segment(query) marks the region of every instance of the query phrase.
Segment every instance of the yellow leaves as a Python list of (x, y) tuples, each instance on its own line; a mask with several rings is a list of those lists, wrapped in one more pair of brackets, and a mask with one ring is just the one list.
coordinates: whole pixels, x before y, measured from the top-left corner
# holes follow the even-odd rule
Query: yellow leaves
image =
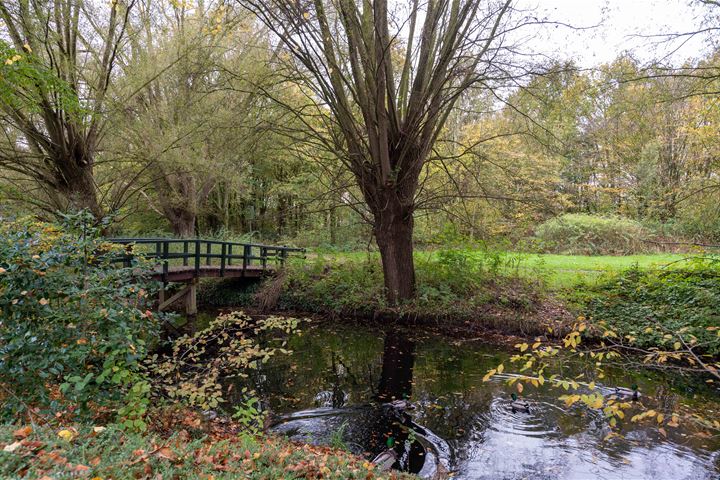
[(675, 350), (679, 350), (681, 347), (681, 343), (679, 342), (675, 342), (673, 346)]
[(564, 401), (566, 406), (569, 407), (581, 399), (581, 396), (576, 394), (577, 395), (564, 395), (559, 397), (560, 400)]
[(598, 409), (602, 408), (604, 403), (604, 399), (602, 395), (597, 393), (590, 395), (581, 395), (582, 400), (589, 408)]
[(519, 382), (518, 382), (516, 387), (519, 393), (522, 393), (524, 389), (523, 384)]
[(667, 426), (672, 427), (674, 428), (679, 426), (679, 415), (674, 413), (673, 413), (671, 417), (671, 419), (667, 424)]
[(525, 352), (529, 347), (530, 346), (526, 343), (521, 343), (523, 344), (518, 344), (514, 345), (515, 348), (519, 348), (521, 352)]
[(541, 345), (541, 342), (539, 341), (537, 342), (532, 345), (532, 349), (535, 350)]
[(592, 381), (588, 384), (588, 388), (591, 390), (594, 390), (596, 387), (595, 383), (596, 382)]
[(497, 368), (497, 372), (498, 374), (502, 374), (504, 370), (504, 366), (503, 364), (499, 364)]
[(618, 337), (617, 333), (611, 330), (605, 330), (602, 336), (605, 337), (616, 338)]
[(581, 334), (577, 331), (573, 331), (568, 334), (563, 340), (564, 346), (567, 348), (573, 348), (573, 349), (577, 347), (581, 340)]
[(487, 382), (492, 376), (496, 374), (497, 370), (495, 369), (490, 369), (485, 375), (482, 380), (483, 382)]
[(17, 54), (10, 58), (7, 58), (5, 62), (5, 65), (14, 65), (12, 64), (19, 61), (23, 58), (21, 55), (17, 55)]
[[(651, 409), (636, 415), (635, 415), (631, 418), (631, 422), (638, 422), (647, 418), (652, 418), (657, 417), (659, 416), (657, 412), (655, 410)], [(669, 426), (673, 426), (670, 421)], [(659, 424), (662, 421), (658, 421)], [(661, 417), (664, 419), (664, 416)], [(672, 415), (675, 416), (675, 414)]]
[(306, 12), (303, 13), (303, 16), (306, 20), (310, 18), (310, 13), (306, 11)]
[(64, 429), (59, 431), (57, 435), (64, 440), (69, 442), (72, 441), (75, 436), (75, 434), (72, 430), (66, 429)]
[(29, 44), (25, 43), (23, 46), (23, 47), (28, 53), (32, 53), (32, 49)]
[(661, 413), (657, 415), (656, 420), (658, 424), (662, 424), (665, 418), (664, 414)]
[(545, 379), (542, 374), (539, 374), (537, 380), (540, 385), (543, 385), (545, 381)]

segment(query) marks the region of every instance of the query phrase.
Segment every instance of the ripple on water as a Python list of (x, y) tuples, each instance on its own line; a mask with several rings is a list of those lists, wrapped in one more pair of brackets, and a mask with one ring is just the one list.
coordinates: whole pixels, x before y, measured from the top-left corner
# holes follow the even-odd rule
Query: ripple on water
[[(478, 415), (473, 428), (478, 434), (471, 433), (462, 448), (464, 453), (455, 466), (458, 479), (497, 480), (509, 480), (530, 479), (535, 480), (636, 479), (671, 480), (717, 480), (717, 474), (710, 471), (707, 465), (718, 461), (717, 454), (708, 454), (705, 458), (680, 446), (670, 443), (648, 445), (619, 442), (613, 448), (613, 442), (603, 442), (601, 434), (589, 427), (570, 436), (553, 423), (559, 414), (568, 414), (562, 409), (549, 403), (541, 402), (531, 403), (531, 413), (512, 412), (511, 400), (497, 397), (492, 400), (488, 411)], [(593, 425), (599, 416), (588, 415), (585, 420)]]
[(552, 438), (559, 435), (559, 429), (547, 423), (547, 411), (556, 408), (552, 405), (544, 402), (530, 402), (530, 412), (519, 411), (512, 408), (512, 398), (495, 397), (491, 402), (489, 409), (478, 416), (477, 422), (491, 430), (507, 434), (514, 434), (532, 437)]

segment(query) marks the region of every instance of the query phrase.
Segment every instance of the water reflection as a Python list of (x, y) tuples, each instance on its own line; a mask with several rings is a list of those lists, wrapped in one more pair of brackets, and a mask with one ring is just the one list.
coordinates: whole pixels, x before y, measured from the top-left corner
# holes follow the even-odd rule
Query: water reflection
[[(267, 406), (279, 418), (286, 417), (277, 430), (309, 442), (330, 443), (339, 436), (354, 451), (371, 457), (393, 446), (400, 464), (417, 471), (428, 448), (433, 461), (444, 457), (458, 478), (471, 479), (675, 479), (717, 479), (720, 475), (719, 439), (698, 437), (688, 424), (667, 431), (667, 439), (654, 428), (627, 422), (619, 428), (625, 438), (605, 439), (610, 430), (601, 413), (576, 405), (568, 408), (556, 398), (562, 394), (546, 384), (543, 388), (526, 390), (524, 398), (531, 404), (530, 412), (512, 411), (509, 387), (500, 378), (483, 384), (482, 377), (488, 369), (508, 360), (508, 352), (480, 345), (453, 346), (443, 339), (410, 337), (396, 331), (385, 333), (356, 328), (341, 328), (334, 331), (317, 328), (289, 340), (295, 353), (288, 357), (275, 357), (262, 368), (254, 380)], [(611, 390), (637, 383), (643, 395), (638, 403), (668, 414), (676, 408), (700, 412), (707, 417), (720, 414), (717, 390), (679, 378), (650, 372), (615, 371), (596, 381)], [(584, 365), (575, 365), (571, 375), (589, 374)]]

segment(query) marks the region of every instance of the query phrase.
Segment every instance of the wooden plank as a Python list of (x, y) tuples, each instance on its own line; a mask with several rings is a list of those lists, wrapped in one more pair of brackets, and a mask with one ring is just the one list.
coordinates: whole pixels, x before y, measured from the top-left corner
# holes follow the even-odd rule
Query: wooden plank
[(169, 298), (159, 303), (158, 310), (162, 311), (176, 301), (187, 294), (190, 290), (190, 289), (193, 284), (188, 284)]

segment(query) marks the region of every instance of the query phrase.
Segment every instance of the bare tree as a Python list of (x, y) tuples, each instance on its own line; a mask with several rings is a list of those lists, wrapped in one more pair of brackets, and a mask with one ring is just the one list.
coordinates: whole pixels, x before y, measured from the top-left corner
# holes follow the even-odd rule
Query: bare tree
[(81, 0), (54, 0), (14, 1), (0, 0), (0, 33), (10, 40), (17, 54), (17, 62), (33, 61), (60, 81), (80, 104), (76, 112), (68, 109), (68, 102), (59, 97), (57, 89), (49, 89), (45, 83), (29, 81), (4, 87), (15, 89), (16, 98), (24, 98), (26, 102), (0, 102), (0, 110), (5, 127), (6, 141), (0, 144), (0, 166), (36, 183), (45, 191), (49, 204), (46, 209), (88, 208), (96, 217), (102, 214), (93, 172), (98, 145), (104, 132), (106, 98), (113, 76), (113, 71), (128, 23), (133, 0), (118, 0), (102, 5)]
[(394, 303), (412, 297), (416, 289), (413, 257), (413, 215), (416, 209), (422, 170), (432, 155), (433, 148), (457, 99), (472, 86), (488, 87), (512, 76), (510, 39), (527, 19), (516, 18), (511, 0), (414, 0), (401, 1), (375, 0), (239, 0), (270, 28), (286, 51), (293, 78), (311, 91), (319, 111), (329, 112), (324, 128), (316, 131), (353, 174), (371, 213), (370, 220), (381, 255), (388, 301)]

